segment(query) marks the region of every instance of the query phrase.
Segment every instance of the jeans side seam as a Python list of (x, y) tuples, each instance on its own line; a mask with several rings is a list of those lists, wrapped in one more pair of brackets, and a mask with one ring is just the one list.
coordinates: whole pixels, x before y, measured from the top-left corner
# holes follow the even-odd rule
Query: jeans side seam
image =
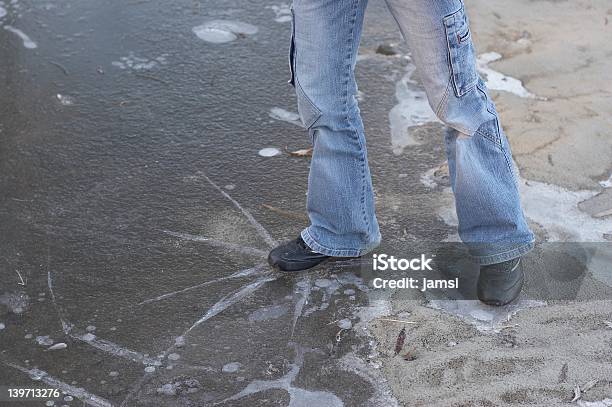
[[(360, 0), (353, 0), (353, 7), (350, 25), (350, 32), (348, 38), (347, 62), (346, 69), (344, 100), (345, 106), (346, 120), (351, 132), (357, 136), (356, 139), (359, 145), (360, 151), (361, 183), (361, 188), (360, 207), (364, 222), (368, 231), (368, 235), (363, 238), (365, 244), (366, 244), (371, 233), (371, 226), (368, 220), (365, 205), (365, 199), (367, 184), (365, 170), (365, 159), (364, 154), (365, 148), (359, 136), (358, 131), (354, 126), (349, 116), (349, 87), (351, 83), (352, 62), (351, 60), (354, 50), (354, 34), (355, 24), (357, 17), (358, 4)], [(357, 80), (353, 76), (353, 81)]]

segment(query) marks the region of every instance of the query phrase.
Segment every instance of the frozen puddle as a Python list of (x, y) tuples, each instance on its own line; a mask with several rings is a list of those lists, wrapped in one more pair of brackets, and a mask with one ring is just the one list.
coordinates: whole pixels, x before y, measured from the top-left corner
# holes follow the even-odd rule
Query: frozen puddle
[[(604, 234), (612, 231), (612, 217), (595, 218), (579, 209), (578, 204), (597, 195), (600, 191), (585, 190), (571, 191), (559, 186), (540, 182), (520, 179), (519, 184), (522, 203), (527, 218), (541, 225), (546, 230), (548, 242), (605, 242)], [(458, 223), (452, 195), (450, 188), (446, 188), (443, 194), (444, 201), (448, 201), (446, 205), (441, 206), (438, 210), (438, 215), (447, 225), (456, 227)], [(429, 179), (429, 172), (423, 175), (422, 182), (426, 184), (434, 182)]]
[(222, 20), (213, 20), (192, 28), (193, 33), (202, 40), (212, 43), (224, 43), (233, 41), (240, 37), (240, 36), (253, 35), (258, 32), (258, 28), (253, 25), (236, 21)]
[(502, 307), (494, 307), (486, 305), (476, 300), (430, 300), (427, 306), (431, 308), (441, 310), (456, 316), (473, 325), (481, 332), (498, 332), (506, 326), (511, 326), (510, 321), (511, 317), (520, 311), (529, 308), (543, 306), (547, 304), (543, 302), (532, 300), (521, 300), (514, 304), (507, 305)]
[(288, 308), (289, 308), (287, 304), (280, 304), (266, 307), (256, 310), (249, 314), (248, 319), (249, 322), (257, 322), (280, 318), (282, 316), (288, 313)]
[(612, 407), (612, 398), (607, 398), (600, 401), (591, 402), (582, 400), (578, 400), (577, 403), (578, 407)]
[(304, 127), (301, 121), (299, 114), (292, 112), (286, 110), (279, 107), (274, 107), (270, 109), (269, 116), (275, 120), (284, 121), (295, 125), (299, 127)]
[(548, 235), (548, 241), (557, 242), (604, 242), (603, 234), (612, 230), (612, 218), (594, 218), (579, 209), (577, 204), (597, 195), (598, 191), (583, 190), (579, 191), (570, 191), (559, 186), (533, 181), (521, 181), (520, 187), (523, 204), (527, 217), (531, 219), (544, 227)]
[(279, 23), (283, 23), (290, 22), (292, 19), (290, 6), (287, 4), (279, 4), (281, 5), (276, 5), (265, 7), (270, 9), (276, 14), (275, 21)]
[(119, 57), (119, 61), (113, 61), (111, 64), (116, 67), (122, 69), (131, 69), (137, 71), (142, 71), (151, 70), (155, 68), (160, 65), (167, 65), (167, 54), (163, 54), (155, 58), (150, 59), (136, 56), (133, 52), (130, 52), (128, 56)]
[(406, 73), (396, 84), (396, 97), (399, 103), (393, 107), (389, 113), (389, 117), (391, 133), (391, 140), (394, 154), (398, 155), (402, 153), (404, 148), (409, 146), (421, 144), (413, 137), (411, 127), (420, 126), (424, 124), (439, 121), (430, 106), (425, 92), (418, 88), (417, 82), (411, 78), (416, 68), (412, 65), (408, 65)]
[(23, 293), (16, 293), (6, 292), (0, 296), (0, 305), (6, 306), (10, 312), (18, 315), (24, 313), (29, 307), (30, 302), (30, 298), (27, 294)]
[(0, 1), (0, 20), (7, 16), (10, 12), (12, 17), (13, 16), (20, 18), (22, 17), (21, 9), (22, 9), (21, 5), (15, 0), (9, 1)]
[(295, 358), (288, 373), (276, 380), (255, 380), (248, 384), (247, 387), (235, 395), (215, 404), (215, 405), (222, 404), (228, 401), (238, 400), (251, 395), (264, 392), (275, 389), (285, 390), (289, 395), (289, 407), (315, 406), (336, 407), (342, 407), (343, 403), (336, 395), (330, 392), (322, 391), (313, 391), (293, 386), (293, 383), (297, 377), (304, 363), (304, 356), (305, 350), (298, 345), (294, 345), (295, 351)]
[(13, 33), (19, 37), (22, 41), (23, 42), (23, 46), (28, 49), (33, 49), (37, 48), (37, 44), (26, 34), (22, 31), (10, 25), (5, 25), (4, 28), (6, 30)]
[(503, 74), (490, 68), (488, 64), (502, 59), (502, 55), (496, 52), (490, 52), (479, 55), (477, 59), (477, 65), (478, 71), (484, 75), (484, 79), (489, 89), (509, 92), (523, 98), (535, 98), (537, 97), (525, 88), (520, 80)]

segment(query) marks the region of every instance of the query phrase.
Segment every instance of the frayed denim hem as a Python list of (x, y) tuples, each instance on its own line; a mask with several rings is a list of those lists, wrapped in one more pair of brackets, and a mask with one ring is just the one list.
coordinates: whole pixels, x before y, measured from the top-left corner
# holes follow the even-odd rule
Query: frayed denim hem
[(310, 248), (312, 250), (318, 253), (333, 257), (360, 257), (366, 254), (371, 251), (379, 245), (377, 243), (368, 248), (362, 249), (334, 249), (326, 247), (320, 244), (312, 237), (311, 233), (307, 227), (301, 232), (301, 236), (304, 241)]
[(535, 241), (531, 241), (531, 242), (524, 244), (509, 250), (506, 250), (500, 253), (483, 255), (479, 254), (477, 250), (470, 250), (470, 253), (473, 259), (481, 266), (495, 264), (511, 260), (522, 256), (529, 252), (533, 249), (535, 245)]

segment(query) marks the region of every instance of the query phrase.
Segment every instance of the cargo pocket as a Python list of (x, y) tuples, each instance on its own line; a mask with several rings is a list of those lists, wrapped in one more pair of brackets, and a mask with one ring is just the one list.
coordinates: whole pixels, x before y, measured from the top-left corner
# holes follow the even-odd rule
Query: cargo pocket
[(452, 14), (444, 18), (444, 23), (447, 39), (450, 67), (454, 89), (456, 96), (460, 97), (472, 90), (477, 85), (478, 77), (475, 61), (475, 51), (470, 30), (469, 21), (463, 5), (460, 9)]

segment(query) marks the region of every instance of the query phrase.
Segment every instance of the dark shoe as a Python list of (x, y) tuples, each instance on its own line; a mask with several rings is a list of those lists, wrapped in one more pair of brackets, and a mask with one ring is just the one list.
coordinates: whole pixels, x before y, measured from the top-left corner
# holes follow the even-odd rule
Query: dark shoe
[(515, 300), (520, 295), (524, 280), (524, 275), (519, 257), (518, 258), (504, 262), (480, 267), (480, 273), (477, 288), (477, 294), (479, 299), (485, 304), (495, 306), (503, 306)]
[(307, 270), (331, 258), (330, 256), (314, 252), (308, 247), (301, 237), (289, 242), (283, 244), (271, 250), (268, 257), (268, 261), (271, 266), (282, 271), (293, 272)]

